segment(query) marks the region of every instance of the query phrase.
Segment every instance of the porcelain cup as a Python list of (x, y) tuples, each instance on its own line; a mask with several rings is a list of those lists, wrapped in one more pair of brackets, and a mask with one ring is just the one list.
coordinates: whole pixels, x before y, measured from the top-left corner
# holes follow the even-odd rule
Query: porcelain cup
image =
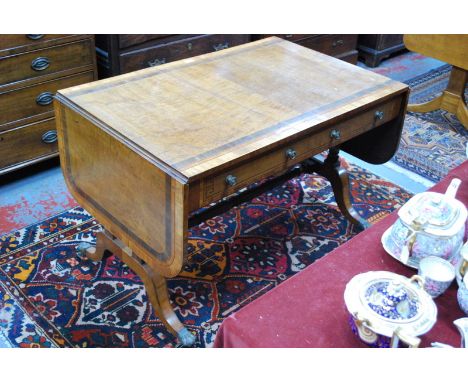
[(420, 260), (418, 268), (418, 274), (424, 279), (424, 289), (432, 298), (436, 298), (445, 292), (453, 281), (456, 275), (454, 266), (448, 261), (436, 256), (429, 256)]

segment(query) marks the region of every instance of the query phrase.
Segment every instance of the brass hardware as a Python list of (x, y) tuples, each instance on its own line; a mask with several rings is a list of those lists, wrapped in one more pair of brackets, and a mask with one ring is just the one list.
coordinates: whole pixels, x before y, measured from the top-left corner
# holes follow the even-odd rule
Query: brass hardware
[(31, 68), (36, 71), (41, 71), (46, 69), (49, 67), (50, 63), (49, 59), (45, 57), (36, 57), (31, 63)]
[(339, 130), (333, 129), (330, 133), (330, 137), (333, 139), (338, 140), (341, 138), (341, 134)]
[(191, 51), (193, 46), (192, 43), (189, 42), (187, 45), (187, 49), (190, 51)]
[(46, 106), (51, 104), (52, 102), (54, 97), (53, 93), (49, 92), (42, 92), (44, 93), (40, 93), (36, 98), (36, 103), (41, 106)]
[(41, 39), (44, 35), (45, 34), (26, 34), (26, 37), (32, 40), (37, 40)]
[(57, 140), (57, 134), (56, 130), (49, 130), (42, 135), (42, 140), (44, 143), (51, 144), (56, 142)]
[(290, 148), (286, 150), (286, 154), (287, 158), (292, 160), (296, 158), (297, 154), (297, 152), (292, 148)]
[(332, 46), (335, 47), (340, 46), (344, 44), (344, 41), (342, 40), (335, 40), (334, 42), (333, 40)]
[(384, 112), (382, 111), (376, 111), (375, 114), (375, 119), (378, 120), (382, 120), (384, 117)]
[(233, 175), (228, 175), (225, 180), (228, 185), (230, 186), (234, 186), (237, 182), (237, 177)]
[(157, 58), (152, 61), (148, 61), (148, 65), (151, 67), (158, 66), (166, 63), (166, 59), (165, 58), (159, 59)]
[(225, 43), (221, 43), (213, 45), (213, 49), (216, 51), (222, 50), (230, 47), (229, 46), (229, 45), (226, 41)]
[(284, 36), (287, 38), (292, 38), (293, 35), (292, 34), (288, 34)]

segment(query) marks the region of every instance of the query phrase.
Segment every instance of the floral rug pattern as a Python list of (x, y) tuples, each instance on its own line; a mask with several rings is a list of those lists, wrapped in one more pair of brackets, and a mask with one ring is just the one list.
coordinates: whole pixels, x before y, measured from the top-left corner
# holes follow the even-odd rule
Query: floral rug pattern
[[(0, 237), (0, 329), (3, 338), (13, 347), (175, 347), (179, 344), (154, 314), (141, 281), (134, 272), (112, 255), (98, 264), (78, 255), (76, 248), (82, 242), (94, 242), (100, 224), (80, 206), (46, 220)], [(170, 297), (177, 314), (186, 327), (196, 335), (196, 347), (209, 347), (214, 341), (217, 329), (224, 318), (323, 256), (352, 237), (357, 233), (337, 209), (330, 184), (322, 177), (314, 175), (302, 175), (189, 230), (189, 260), (180, 276), (168, 281)], [(351, 175), (352, 201), (358, 213), (372, 223), (382, 219), (412, 196), (400, 188), (356, 166), (346, 164)]]

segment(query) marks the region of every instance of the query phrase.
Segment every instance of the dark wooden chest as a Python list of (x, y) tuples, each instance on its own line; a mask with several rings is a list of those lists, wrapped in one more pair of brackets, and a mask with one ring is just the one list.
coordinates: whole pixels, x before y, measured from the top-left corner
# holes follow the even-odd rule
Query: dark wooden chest
[(363, 34), (359, 36), (357, 49), (358, 47), (359, 56), (365, 63), (368, 67), (377, 67), (383, 59), (387, 58), (393, 53), (404, 50), (405, 48), (403, 41), (403, 34)]

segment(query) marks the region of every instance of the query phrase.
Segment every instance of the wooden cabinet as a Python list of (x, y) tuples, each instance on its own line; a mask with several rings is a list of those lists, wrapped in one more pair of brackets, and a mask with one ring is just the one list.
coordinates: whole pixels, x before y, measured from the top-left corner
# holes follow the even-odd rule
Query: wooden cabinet
[(382, 60), (394, 53), (405, 49), (403, 41), (403, 35), (395, 34), (364, 34), (359, 36), (357, 49), (358, 47), (359, 56), (365, 63), (368, 67), (375, 67), (379, 65)]
[(97, 78), (96, 71), (94, 39), (92, 35), (0, 35), (0, 174), (58, 155), (53, 106), (52, 103), (56, 90), (92, 81)]
[(245, 43), (250, 41), (250, 35), (243, 34), (229, 35), (225, 34), (187, 35), (139, 35), (123, 34), (121, 35), (96, 35), (96, 47), (99, 77), (104, 78), (174, 61), (220, 50)]
[[(170, 62), (203, 54), (227, 48), (274, 35), (269, 34), (255, 35), (240, 34), (232, 35), (213, 34), (201, 35), (142, 35), (122, 34), (120, 35), (96, 35), (96, 47), (99, 78), (104, 78)], [(340, 34), (342, 35), (282, 34), (276, 36), (354, 64), (357, 62), (357, 35)]]
[[(340, 59), (356, 65), (358, 55), (358, 51), (356, 49), (358, 35), (354, 34), (284, 34), (276, 34), (275, 36), (282, 38), (306, 47), (320, 52)], [(254, 39), (269, 37), (274, 35), (267, 34), (261, 35), (254, 35)]]

